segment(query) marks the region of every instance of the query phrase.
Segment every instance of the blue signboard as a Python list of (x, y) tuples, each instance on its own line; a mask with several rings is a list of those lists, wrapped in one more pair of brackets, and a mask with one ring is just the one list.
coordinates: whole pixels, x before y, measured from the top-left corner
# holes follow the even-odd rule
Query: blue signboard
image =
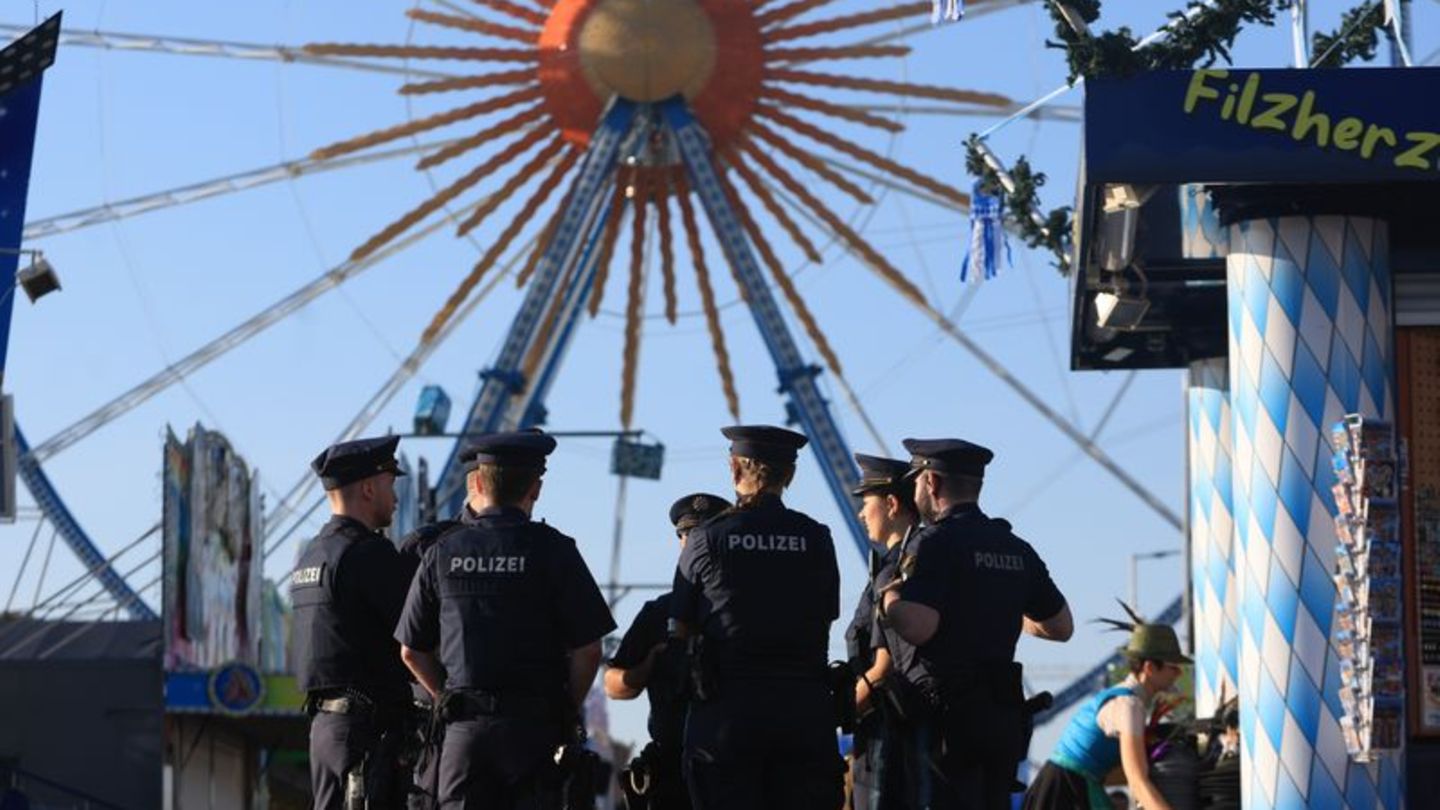
[(61, 14), (57, 14), (0, 52), (0, 292), (0, 377), (3, 382), (21, 243), (42, 81), (40, 73), (53, 62), (60, 29)]
[(1440, 69), (1251, 70), (1234, 68), (1152, 72), (1129, 78), (1102, 78), (1088, 81), (1085, 108), (1085, 169), (1088, 183), (1279, 183), (1436, 182), (1440, 175)]

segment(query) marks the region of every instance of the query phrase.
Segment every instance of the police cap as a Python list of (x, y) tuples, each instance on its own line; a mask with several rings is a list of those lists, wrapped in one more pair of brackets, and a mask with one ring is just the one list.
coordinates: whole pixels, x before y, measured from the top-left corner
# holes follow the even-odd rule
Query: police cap
[(851, 494), (858, 497), (866, 494), (893, 491), (901, 486), (910, 467), (907, 462), (895, 459), (855, 453), (854, 458), (860, 468), (861, 478), (859, 485), (852, 489)]
[(907, 477), (913, 477), (924, 471), (929, 470), (942, 474), (964, 475), (983, 478), (986, 465), (993, 459), (994, 455), (988, 448), (960, 439), (906, 439), (902, 442), (912, 456)]
[(508, 468), (530, 468), (540, 472), (545, 471), (545, 459), (556, 447), (556, 440), (542, 431), (531, 430), (491, 433), (476, 438), (461, 452), (460, 461), (472, 470), (480, 464), (491, 464)]
[(719, 496), (706, 493), (695, 493), (678, 498), (669, 510), (669, 518), (677, 530), (686, 531), (718, 514), (731, 506), (729, 501)]
[(753, 458), (759, 461), (778, 464), (793, 465), (797, 458), (798, 450), (807, 444), (808, 440), (805, 435), (783, 428), (765, 425), (741, 425), (721, 428), (722, 435), (731, 440), (731, 455)]
[(318, 454), (312, 461), (310, 465), (326, 490), (334, 490), (375, 475), (388, 472), (398, 477), (405, 475), (394, 455), (400, 439), (398, 435), (354, 440), (335, 444)]

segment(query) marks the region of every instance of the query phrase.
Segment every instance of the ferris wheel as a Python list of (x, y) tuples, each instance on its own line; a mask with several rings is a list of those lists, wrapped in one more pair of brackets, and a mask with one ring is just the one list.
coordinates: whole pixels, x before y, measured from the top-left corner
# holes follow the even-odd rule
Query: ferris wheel
[[(969, 210), (957, 176), (939, 178), (909, 165), (894, 147), (896, 134), (916, 115), (1009, 116), (1023, 106), (998, 93), (909, 80), (902, 75), (911, 40), (931, 30), (929, 1), (883, 5), (821, 0), (426, 0), (395, 8), (393, 40), (359, 41), (313, 36), (284, 45), (72, 29), (62, 32), (61, 53), (92, 47), (121, 58), (167, 59), (168, 71), (227, 61), (273, 64), (277, 72), (340, 71), (367, 74), (399, 91), (404, 114), (370, 127), (337, 122), (333, 139), (306, 143), (280, 162), (33, 219), (25, 225), (27, 245), (213, 200), (411, 160), (426, 182), (420, 194), (372, 190), (368, 217), (342, 226), (349, 253), (317, 277), (212, 330), (220, 336), (174, 353), (158, 372), (103, 394), (86, 394), (97, 406), (44, 437), (26, 434), (23, 389), (16, 430), (21, 478), (31, 497), (29, 546), (9, 597), (49, 561), (56, 538), (80, 561), (81, 573), (55, 590), (35, 586), (28, 614), (54, 619), (154, 618), (152, 589), (159, 581), (158, 524), (128, 542), (87, 529), (86, 497), (55, 486), (47, 467), (103, 438), (107, 427), (212, 365), (223, 366), (242, 346), (379, 265), (400, 263), (448, 231), (469, 241), (473, 252), (409, 350), (382, 359), (394, 368), (348, 421), (329, 413), (326, 441), (366, 432), (478, 311), (496, 327), (497, 337), (475, 394), (463, 411), (462, 434), (541, 424), (579, 335), (598, 317), (620, 331), (619, 375), (587, 406), (595, 419), (634, 429), (642, 344), (680, 322), (704, 333), (690, 365), (714, 369), (711, 381), (730, 419), (740, 420), (746, 379), (778, 380), (778, 406), (809, 435), (828, 490), (858, 547), (866, 543), (848, 494), (857, 477), (836, 409), (840, 402), (876, 445), (884, 446), (824, 324), (827, 315), (808, 300), (800, 270), (850, 263), (973, 359), (1009, 392), (1173, 526), (1179, 517), (1059, 408), (1030, 387), (963, 328), (898, 258), (896, 247), (866, 235), (866, 221), (885, 199), (905, 199), (952, 215)], [(269, 556), (294, 538), (319, 503), (308, 473), (285, 489), (270, 489), (264, 550)], [(442, 513), (458, 507), (461, 475), (452, 449), (435, 482)], [(1027, 0), (971, 2), (969, 20), (1025, 5)], [(742, 352), (730, 312), (744, 309), (755, 329)], [(507, 282), (518, 289), (506, 311), (480, 307)], [(1035, 119), (1076, 120), (1076, 110), (1051, 106), (1027, 111)]]

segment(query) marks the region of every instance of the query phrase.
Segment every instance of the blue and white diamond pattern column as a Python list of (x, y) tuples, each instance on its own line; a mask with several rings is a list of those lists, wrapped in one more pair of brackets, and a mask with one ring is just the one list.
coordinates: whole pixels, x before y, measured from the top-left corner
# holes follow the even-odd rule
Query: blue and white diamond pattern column
[(1238, 677), (1238, 617), (1239, 595), (1236, 587), (1233, 550), (1234, 532), (1232, 497), (1232, 429), (1227, 360), (1220, 358), (1192, 362), (1187, 379), (1188, 453), (1190, 500), (1189, 520), (1195, 660), (1196, 712), (1198, 717), (1212, 717), (1221, 700), (1235, 697)]
[(1229, 227), (1228, 315), (1233, 426), (1233, 491), (1236, 584), (1239, 588), (1239, 684), (1242, 748), (1242, 788), (1245, 808), (1401, 808), (1403, 800), (1400, 754), (1369, 765), (1349, 761), (1340, 728), (1339, 665), (1330, 637), (1336, 590), (1332, 579), (1337, 541), (1326, 428), (1348, 412), (1388, 421), (1393, 415), (1393, 342), (1387, 225), (1370, 218), (1289, 216), (1240, 222)]

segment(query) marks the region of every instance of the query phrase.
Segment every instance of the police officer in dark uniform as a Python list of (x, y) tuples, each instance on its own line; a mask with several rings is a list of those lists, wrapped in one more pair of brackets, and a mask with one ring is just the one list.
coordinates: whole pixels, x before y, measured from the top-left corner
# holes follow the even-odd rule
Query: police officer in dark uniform
[[(852, 494), (862, 500), (858, 515), (873, 545), (870, 554), (870, 577), (858, 601), (855, 615), (846, 633), (847, 649), (852, 670), (859, 676), (854, 690), (858, 721), (854, 736), (851, 803), (855, 810), (921, 807), (916, 780), (907, 780), (902, 747), (914, 744), (919, 725), (928, 712), (916, 702), (916, 684), (911, 680), (924, 672), (915, 662), (913, 645), (892, 638), (887, 642), (879, 618), (876, 593), (895, 576), (898, 560), (921, 523), (908, 478), (908, 462), (858, 453), (854, 455), (862, 477)], [(891, 650), (898, 652), (903, 667), (897, 667), (897, 657)]]
[[(682, 773), (681, 756), (687, 702), (684, 695), (688, 679), (683, 646), (668, 633), (672, 596), (668, 591), (643, 605), (609, 662), (604, 677), (605, 692), (610, 699), (631, 700), (646, 692), (650, 706), (647, 726), (652, 740), (621, 777), (630, 810), (688, 810), (691, 806)], [(676, 500), (668, 513), (683, 550), (690, 530), (732, 506), (724, 497), (696, 492)]]
[(399, 616), (414, 568), (405, 564), (381, 530), (391, 523), (396, 504), (393, 479), (403, 474), (395, 458), (398, 436), (338, 443), (318, 455), (311, 464), (327, 492), (333, 517), (303, 551), (290, 579), (297, 685), (307, 694), (306, 709), (311, 714), (310, 753), (314, 807), (335, 810), (346, 806), (346, 791), (362, 788), (370, 807), (403, 807), (406, 781), (398, 771), (398, 754), (409, 690), (408, 677), (390, 632)]
[(531, 517), (548, 456), (556, 446), (553, 438), (534, 431), (490, 434), (475, 441), (460, 458), (470, 465), (464, 527), (444, 534), (425, 555), (409, 593), (396, 633), (406, 665), (439, 702), (447, 722), (439, 765), (438, 798), (441, 808), (559, 808), (561, 775), (555, 763), (556, 752), (579, 721), (580, 709), (600, 663), (602, 638), (616, 627), (607, 606), (573, 539)]
[(839, 615), (839, 576), (831, 534), (826, 526), (782, 504), (781, 495), (793, 477), (797, 452), (807, 441), (803, 435), (774, 426), (736, 426), (721, 430), (731, 441), (730, 469), (738, 501), (734, 508), (691, 530), (676, 573), (670, 612), (679, 633), (689, 638), (696, 683), (685, 729), (684, 766), (692, 800), (698, 810), (833, 810), (843, 803), (843, 772), (835, 735), (836, 715), (826, 668), (829, 626)]
[(942, 704), (939, 773), (935, 781), (931, 807), (1009, 808), (1014, 774), (1023, 752), (1026, 721), (1020, 667), (1013, 658), (1021, 630), (1040, 638), (1063, 642), (1073, 633), (1073, 620), (1065, 600), (1033, 547), (1013, 534), (1009, 522), (984, 515), (977, 503), (986, 465), (994, 458), (991, 450), (959, 439), (907, 440), (903, 443), (912, 456), (910, 475), (914, 478), (916, 503), (928, 526), (915, 536), (900, 563), (901, 578), (885, 591), (886, 620), (902, 639), (917, 645), (920, 659), (936, 679)]
[[(415, 742), (418, 749), (413, 776), (414, 785), (407, 804), (408, 810), (434, 810), (437, 806), (438, 764), (444, 727), (438, 723), (433, 700), (428, 690), (417, 682), (411, 682), (412, 696), (416, 710), (424, 719), (416, 731), (418, 738)], [(467, 524), (458, 519), (446, 519), (423, 524), (401, 539), (398, 550), (406, 564), (417, 570), (425, 554), (443, 535)]]

